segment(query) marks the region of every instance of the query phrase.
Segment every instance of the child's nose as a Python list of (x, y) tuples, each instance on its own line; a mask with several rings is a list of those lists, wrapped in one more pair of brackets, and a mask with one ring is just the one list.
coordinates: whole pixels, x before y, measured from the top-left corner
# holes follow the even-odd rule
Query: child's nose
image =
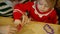
[(42, 8), (45, 9), (45, 5), (43, 5)]

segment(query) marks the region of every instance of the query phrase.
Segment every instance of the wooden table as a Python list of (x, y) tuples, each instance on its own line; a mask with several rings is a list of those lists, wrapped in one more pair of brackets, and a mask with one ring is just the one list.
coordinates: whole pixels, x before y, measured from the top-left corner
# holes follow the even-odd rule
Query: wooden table
[(32, 21), (31, 22), (23, 26), (24, 27), (20, 30), (21, 31), (16, 34), (50, 34), (48, 33), (55, 34), (60, 34), (60, 25), (53, 24), (49, 24), (40, 22), (36, 22)]
[[(60, 34), (60, 25), (56, 25), (56, 24), (47, 24), (47, 23), (42, 23), (42, 22), (35, 22), (35, 21), (32, 21), (29, 23), (24, 25), (23, 28), (18, 32), (16, 34), (48, 34), (48, 32), (53, 33), (53, 34)], [(2, 26), (5, 27), (5, 28), (2, 29), (1, 27), (0, 30), (1, 31), (1, 29), (4, 31), (3, 29), (4, 29), (6, 30), (9, 31), (9, 27), (11, 27), (11, 25), (13, 25), (13, 19), (8, 17), (6, 18), (6, 17), (0, 17), (0, 27)], [(9, 25), (7, 26), (7, 25)], [(5, 20), (4, 19), (5, 19)], [(7, 27), (7, 28), (6, 28)], [(6, 32), (6, 31), (5, 31)]]

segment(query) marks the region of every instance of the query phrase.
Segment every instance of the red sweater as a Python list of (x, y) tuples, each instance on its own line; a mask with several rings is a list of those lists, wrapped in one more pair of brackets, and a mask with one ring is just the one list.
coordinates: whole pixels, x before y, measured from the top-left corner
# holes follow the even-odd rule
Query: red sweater
[(23, 14), (27, 11), (26, 10), (29, 12), (29, 15), (32, 19), (33, 17), (33, 20), (41, 22), (51, 23), (56, 24), (57, 20), (57, 15), (55, 10), (54, 9), (50, 11), (44, 13), (40, 12), (37, 11), (39, 10), (35, 7), (34, 6), (34, 2), (28, 2), (24, 4), (17, 4), (14, 8), (14, 12), (13, 13), (14, 19), (20, 19), (22, 15)]

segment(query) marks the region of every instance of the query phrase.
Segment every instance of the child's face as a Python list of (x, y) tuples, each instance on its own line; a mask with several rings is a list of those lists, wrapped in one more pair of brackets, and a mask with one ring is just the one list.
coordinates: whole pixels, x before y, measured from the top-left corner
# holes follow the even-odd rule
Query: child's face
[(49, 8), (48, 4), (46, 0), (38, 0), (38, 2), (40, 6), (39, 5), (40, 8), (39, 9), (43, 11), (47, 11)]

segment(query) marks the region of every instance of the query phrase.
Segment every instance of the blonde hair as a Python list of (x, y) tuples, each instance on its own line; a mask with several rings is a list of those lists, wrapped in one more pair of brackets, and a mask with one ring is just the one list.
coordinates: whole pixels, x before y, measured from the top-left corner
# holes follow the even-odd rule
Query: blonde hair
[(46, 0), (50, 8), (54, 8), (56, 1), (57, 0)]

